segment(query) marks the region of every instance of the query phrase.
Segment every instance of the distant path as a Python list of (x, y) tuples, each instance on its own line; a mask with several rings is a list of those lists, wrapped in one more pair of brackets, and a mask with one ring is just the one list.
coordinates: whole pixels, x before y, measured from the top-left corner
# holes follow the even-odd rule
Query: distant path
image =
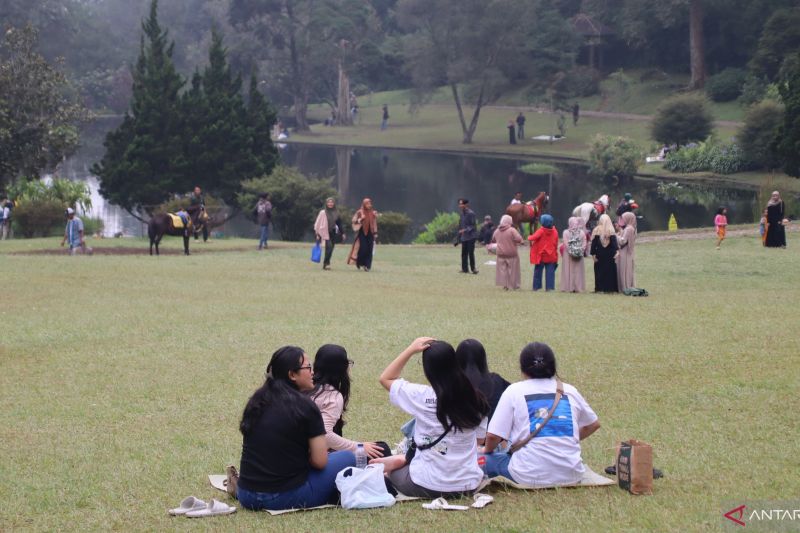
[[(716, 236), (716, 231), (712, 228), (700, 228), (702, 229), (680, 230), (676, 232), (646, 232), (637, 237), (636, 243), (693, 240), (713, 240)], [(728, 230), (725, 237), (748, 236), (756, 238), (760, 238), (757, 224), (749, 228), (739, 228)], [(787, 232), (791, 233), (800, 231), (800, 225), (793, 223), (786, 228)]]
[[(580, 109), (580, 116), (640, 121), (649, 121), (653, 119), (652, 115), (648, 115), (628, 113), (620, 113), (601, 111), (593, 111)], [(529, 106), (490, 105), (485, 107), (514, 110), (525, 109), (530, 109), (538, 112), (551, 114), (551, 112), (547, 109)], [(713, 123), (718, 126), (731, 127), (740, 127), (744, 123), (737, 121), (721, 120), (717, 120)]]

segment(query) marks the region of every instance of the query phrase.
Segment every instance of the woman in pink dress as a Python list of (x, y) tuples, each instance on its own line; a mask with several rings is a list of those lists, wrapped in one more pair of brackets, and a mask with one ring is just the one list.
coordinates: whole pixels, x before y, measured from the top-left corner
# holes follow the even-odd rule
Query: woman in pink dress
[(562, 250), (561, 291), (566, 292), (585, 292), (585, 266), (584, 259), (587, 249), (587, 239), (585, 229), (585, 221), (580, 217), (571, 217), (568, 221), (568, 228), (562, 233)]

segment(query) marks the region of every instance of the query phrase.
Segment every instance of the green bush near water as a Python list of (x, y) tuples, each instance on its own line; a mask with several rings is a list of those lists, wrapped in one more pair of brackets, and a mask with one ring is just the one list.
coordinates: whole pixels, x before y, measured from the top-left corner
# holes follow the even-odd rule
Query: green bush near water
[(664, 164), (664, 168), (673, 172), (686, 173), (709, 171), (721, 174), (730, 174), (747, 169), (747, 162), (739, 145), (732, 143), (720, 144), (713, 137), (692, 147), (685, 147), (668, 154)]
[(425, 230), (416, 237), (413, 242), (416, 244), (431, 244), (452, 243), (458, 233), (458, 227), (460, 218), (459, 214), (454, 212), (444, 213), (437, 212), (433, 220), (425, 225)]
[(409, 227), (412, 220), (405, 213), (397, 212), (388, 211), (384, 212), (379, 212), (378, 223), (378, 231), (380, 242), (386, 244), (394, 244), (402, 242)]
[(589, 162), (589, 173), (595, 177), (604, 178), (609, 178), (613, 177), (624, 178), (632, 177), (636, 172), (643, 155), (641, 148), (629, 138), (606, 135), (596, 135), (593, 139), (590, 147)]

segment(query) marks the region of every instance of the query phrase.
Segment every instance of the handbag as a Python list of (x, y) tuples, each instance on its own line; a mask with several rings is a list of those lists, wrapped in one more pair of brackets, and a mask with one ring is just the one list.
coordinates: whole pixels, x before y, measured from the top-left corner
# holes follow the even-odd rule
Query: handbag
[(321, 260), (321, 250), (320, 243), (316, 242), (312, 248), (311, 255), (311, 261), (315, 263), (319, 263)]
[(341, 504), (344, 509), (363, 509), (393, 506), (396, 500), (388, 491), (384, 479), (384, 463), (369, 464), (363, 469), (352, 467), (345, 468), (338, 473), (335, 480), (336, 486), (341, 495)]
[(512, 445), (509, 451), (509, 455), (514, 453), (526, 445), (530, 440), (534, 438), (549, 421), (552, 417), (560, 400), (563, 395), (563, 384), (560, 379), (556, 378), (556, 395), (553, 404), (541, 424), (523, 440)]
[(425, 445), (418, 446), (414, 440), (412, 435), (410, 444), (405, 456), (406, 464), (410, 464), (416, 453), (417, 449), (422, 450), (426, 450), (431, 448), (438, 444), (449, 432), (453, 428), (452, 423), (438, 438), (431, 442)]

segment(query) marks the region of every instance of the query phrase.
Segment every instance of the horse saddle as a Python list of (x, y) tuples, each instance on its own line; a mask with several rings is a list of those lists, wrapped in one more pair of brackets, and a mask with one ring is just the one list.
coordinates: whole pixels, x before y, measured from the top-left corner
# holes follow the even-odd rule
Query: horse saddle
[(181, 214), (167, 213), (171, 219), (172, 224), (174, 228), (178, 229), (182, 229), (191, 226), (191, 221), (188, 216), (189, 215)]
[(538, 209), (538, 207), (535, 203), (531, 202), (527, 202), (529, 203), (524, 204), (528, 218), (533, 219), (537, 213)]

